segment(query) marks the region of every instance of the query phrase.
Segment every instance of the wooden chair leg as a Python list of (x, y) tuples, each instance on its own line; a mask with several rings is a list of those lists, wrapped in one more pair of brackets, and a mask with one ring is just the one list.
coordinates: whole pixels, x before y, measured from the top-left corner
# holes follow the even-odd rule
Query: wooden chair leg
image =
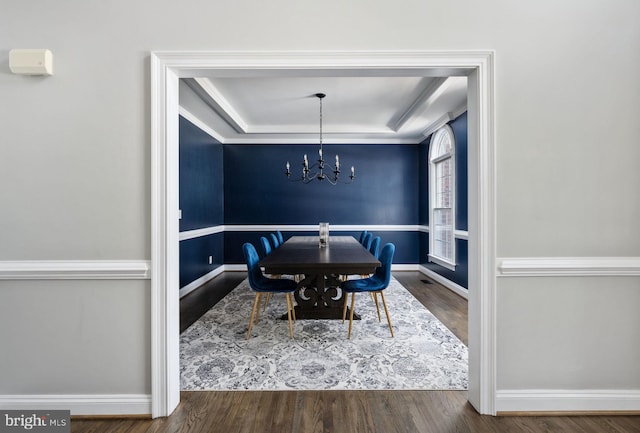
[(387, 318), (388, 324), (391, 334), (391, 335), (393, 339), (394, 335), (390, 319), (390, 317), (386, 303), (385, 299), (384, 294), (381, 290), (380, 293), (382, 300), (385, 312)]
[[(262, 298), (262, 293), (258, 292), (257, 295), (259, 300), (258, 301), (258, 305), (256, 311), (255, 318), (255, 322), (256, 324), (259, 320), (260, 312), (260, 301)], [(268, 293), (265, 293), (265, 298), (267, 297)]]
[(250, 337), (250, 335), (256, 312), (259, 308), (260, 297), (260, 293), (258, 291), (255, 296), (254, 302), (251, 315), (246, 338), (248, 340)]
[(378, 319), (379, 317), (379, 323), (381, 320), (381, 316), (380, 312), (378, 299), (377, 296), (378, 292), (371, 292), (371, 294), (375, 303), (377, 311)]
[(271, 293), (266, 293), (265, 298), (263, 304), (263, 306), (262, 311), (264, 312), (269, 301), (270, 301)]
[(287, 308), (288, 322), (290, 334), (290, 338), (293, 339), (292, 317), (292, 306), (293, 302), (292, 302), (290, 293), (285, 293), (285, 296), (287, 304)]
[(297, 320), (295, 310), (295, 306), (293, 294), (289, 294), (291, 305), (292, 318), (294, 322)]
[(352, 293), (351, 304), (350, 319), (349, 324), (348, 335), (348, 339), (350, 339), (351, 332), (352, 328), (354, 312), (354, 307), (355, 293), (356, 292)]
[(344, 324), (346, 317), (347, 308), (348, 298), (348, 293), (344, 292), (343, 291), (344, 299), (343, 306), (342, 323)]

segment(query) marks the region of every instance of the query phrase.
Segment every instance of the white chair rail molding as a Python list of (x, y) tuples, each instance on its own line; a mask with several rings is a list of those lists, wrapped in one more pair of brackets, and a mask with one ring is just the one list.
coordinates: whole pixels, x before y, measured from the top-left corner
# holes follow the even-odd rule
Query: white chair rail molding
[(533, 276), (640, 276), (640, 257), (526, 257), (524, 258), (501, 258), (497, 260), (498, 266), (497, 276), (502, 277)]
[(32, 260), (30, 261), (0, 261), (0, 280), (20, 280), (61, 279), (65, 280), (72, 279), (150, 279), (151, 262), (143, 260), (99, 260), (95, 261), (83, 260)]

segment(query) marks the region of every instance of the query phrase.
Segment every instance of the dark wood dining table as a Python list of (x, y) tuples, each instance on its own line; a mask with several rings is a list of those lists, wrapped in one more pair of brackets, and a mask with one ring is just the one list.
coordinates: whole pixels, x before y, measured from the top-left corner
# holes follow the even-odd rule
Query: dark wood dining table
[(344, 294), (340, 288), (340, 280), (341, 276), (371, 274), (382, 264), (352, 236), (330, 236), (326, 247), (319, 247), (319, 236), (292, 236), (268, 255), (260, 260), (259, 265), (263, 267), (268, 274), (295, 275), (303, 276), (298, 283), (298, 289), (294, 294), (296, 302), (296, 319), (342, 319), (342, 314)]

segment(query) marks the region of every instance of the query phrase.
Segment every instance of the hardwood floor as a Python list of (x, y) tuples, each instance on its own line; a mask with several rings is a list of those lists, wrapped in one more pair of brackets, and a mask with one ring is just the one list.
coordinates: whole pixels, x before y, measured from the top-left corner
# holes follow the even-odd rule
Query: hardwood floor
[(495, 417), (478, 415), (466, 400), (466, 392), (452, 391), (263, 391), (220, 391), (216, 392), (182, 392), (180, 405), (170, 417), (152, 420), (144, 419), (108, 419), (102, 420), (72, 419), (70, 431), (78, 433), (101, 432), (126, 433), (152, 433), (186, 432), (231, 433), (240, 432), (271, 433), (417, 433), (454, 433), (544, 432), (627, 433), (640, 432), (640, 417), (624, 416)]
[(246, 278), (246, 272), (223, 272), (223, 273), (187, 295), (180, 299), (180, 334), (185, 330), (238, 285), (242, 281)]
[[(603, 432), (626, 433), (640, 432), (640, 416), (574, 416), (496, 417), (479, 415), (467, 401), (467, 393), (463, 391), (221, 391), (217, 392), (182, 392), (180, 405), (170, 417), (155, 419), (90, 419), (72, 418), (71, 432), (155, 433), (184, 432), (234, 433), (239, 432), (272, 433), (290, 432), (294, 433), (376, 433), (413, 432), (428, 433), (569, 432), (599, 433)], [(394, 276), (422, 303), (467, 345), (467, 301), (417, 272), (393, 272)], [(181, 301), (181, 330), (206, 311), (244, 278), (244, 273), (229, 273), (217, 277), (203, 290), (188, 295)]]
[(419, 301), (430, 311), (448, 328), (466, 345), (468, 345), (468, 315), (467, 300), (436, 282), (428, 278), (419, 272), (393, 272), (393, 276)]

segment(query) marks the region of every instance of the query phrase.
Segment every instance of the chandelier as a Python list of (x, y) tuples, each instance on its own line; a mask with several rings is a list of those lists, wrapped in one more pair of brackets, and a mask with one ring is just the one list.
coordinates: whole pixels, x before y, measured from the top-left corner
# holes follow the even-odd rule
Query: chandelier
[[(327, 180), (330, 184), (335, 185), (339, 182), (340, 166), (339, 156), (335, 155), (335, 165), (326, 164), (323, 155), (322, 128), (323, 123), (322, 110), (322, 100), (326, 95), (323, 93), (314, 94), (319, 100), (320, 113), (319, 117), (320, 129), (320, 138), (319, 142), (320, 146), (318, 154), (319, 158), (316, 163), (309, 166), (307, 155), (304, 155), (302, 165), (302, 175), (300, 179), (291, 179), (290, 164), (287, 160), (285, 174), (290, 180), (297, 181), (301, 181), (304, 183), (308, 183), (316, 179), (320, 181)], [(340, 181), (340, 183), (351, 183), (355, 177), (355, 168), (351, 165), (349, 181), (345, 182)], [(325, 174), (325, 169), (332, 174)], [(311, 170), (317, 170), (312, 173)]]

